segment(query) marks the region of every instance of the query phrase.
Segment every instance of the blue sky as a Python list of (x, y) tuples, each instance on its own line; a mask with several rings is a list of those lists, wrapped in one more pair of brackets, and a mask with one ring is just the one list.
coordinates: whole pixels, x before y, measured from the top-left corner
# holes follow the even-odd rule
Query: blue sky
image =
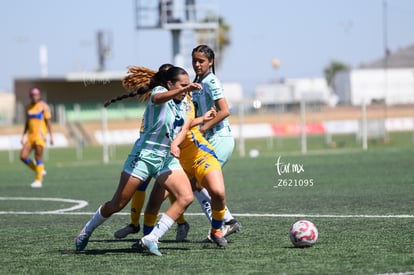
[[(221, 0), (219, 4), (219, 12), (231, 27), (231, 45), (224, 53), (224, 61), (217, 73), (223, 81), (241, 82), (246, 93), (251, 93), (255, 85), (282, 78), (322, 76), (323, 67), (332, 59), (340, 60), (355, 67), (382, 56), (384, 51), (382, 29), (382, 0), (262, 0), (258, 1), (240, 0)], [(108, 60), (107, 69), (111, 71), (124, 71), (127, 65), (142, 65), (156, 69), (161, 63), (171, 62), (171, 37), (169, 32), (162, 30), (137, 32), (134, 26), (134, 5), (132, 0), (117, 1), (113, 0), (66, 1), (46, 0), (15, 0), (0, 2), (1, 15), (0, 20), (0, 90), (12, 90), (14, 77), (39, 76), (40, 70), (38, 53), (40, 45), (48, 45), (49, 76), (61, 76), (71, 72), (81, 72), (95, 69), (97, 64), (95, 37), (97, 29), (109, 30), (113, 35), (114, 40), (112, 57)], [(391, 52), (414, 43), (414, 0), (388, 0), (388, 44)], [(281, 67), (276, 70), (270, 65), (273, 58), (281, 59)]]

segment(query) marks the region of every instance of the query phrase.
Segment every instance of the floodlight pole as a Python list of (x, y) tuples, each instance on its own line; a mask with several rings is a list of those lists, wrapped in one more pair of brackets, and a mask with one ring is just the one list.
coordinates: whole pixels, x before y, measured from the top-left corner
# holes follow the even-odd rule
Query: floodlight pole
[(384, 112), (384, 142), (388, 141), (388, 136), (386, 127), (386, 123), (388, 115), (387, 112), (388, 112), (387, 107), (388, 85), (388, 66), (389, 66), (388, 62), (389, 62), (388, 58), (389, 54), (388, 43), (388, 17), (387, 10), (388, 6), (387, 4), (387, 0), (383, 0), (383, 14), (382, 18), (383, 36), (384, 58)]
[(184, 63), (181, 57), (181, 46), (180, 48), (181, 30), (179, 29), (173, 29), (171, 30), (172, 38), (172, 59), (175, 65), (177, 66), (184, 67), (185, 64), (182, 63)]

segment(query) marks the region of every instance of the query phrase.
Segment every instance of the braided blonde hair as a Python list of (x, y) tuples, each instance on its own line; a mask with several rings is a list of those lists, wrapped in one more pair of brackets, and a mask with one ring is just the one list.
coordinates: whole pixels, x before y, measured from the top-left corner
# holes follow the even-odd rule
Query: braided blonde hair
[(152, 85), (153, 79), (159, 72), (140, 66), (129, 66), (128, 69), (127, 74), (122, 81), (123, 87), (129, 92), (113, 98), (109, 100), (104, 103), (104, 107), (108, 107), (112, 103), (122, 100), (126, 98), (138, 96), (141, 101), (148, 101), (151, 94)]

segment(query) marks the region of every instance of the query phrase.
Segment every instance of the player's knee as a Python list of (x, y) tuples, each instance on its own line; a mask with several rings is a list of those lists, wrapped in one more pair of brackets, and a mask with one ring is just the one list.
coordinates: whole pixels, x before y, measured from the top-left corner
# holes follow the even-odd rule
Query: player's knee
[(194, 198), (192, 191), (187, 193), (182, 195), (177, 198), (177, 202), (184, 207), (186, 207), (190, 205), (193, 202)]

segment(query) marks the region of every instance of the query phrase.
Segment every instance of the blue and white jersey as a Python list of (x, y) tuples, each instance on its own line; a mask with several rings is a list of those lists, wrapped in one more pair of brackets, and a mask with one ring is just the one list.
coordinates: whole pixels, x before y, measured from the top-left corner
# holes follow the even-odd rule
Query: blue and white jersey
[(169, 154), (170, 146), (172, 141), (180, 131), (184, 123), (184, 118), (179, 107), (171, 100), (161, 104), (153, 104), (153, 96), (156, 94), (168, 91), (167, 89), (161, 86), (157, 86), (152, 91), (151, 96), (144, 113), (143, 121), (144, 125), (141, 129), (140, 138), (136, 141), (135, 146), (139, 146), (143, 150), (147, 150), (164, 157)]
[[(199, 82), (202, 86), (202, 91), (193, 91), (192, 94), (193, 102), (197, 111), (196, 116), (198, 117), (202, 116), (214, 106), (216, 106), (215, 101), (219, 99), (224, 98), (224, 90), (222, 85), (219, 79), (211, 71), (207, 75), (202, 78)], [(228, 118), (226, 118), (203, 134), (207, 138), (216, 135), (227, 136), (231, 136)]]

